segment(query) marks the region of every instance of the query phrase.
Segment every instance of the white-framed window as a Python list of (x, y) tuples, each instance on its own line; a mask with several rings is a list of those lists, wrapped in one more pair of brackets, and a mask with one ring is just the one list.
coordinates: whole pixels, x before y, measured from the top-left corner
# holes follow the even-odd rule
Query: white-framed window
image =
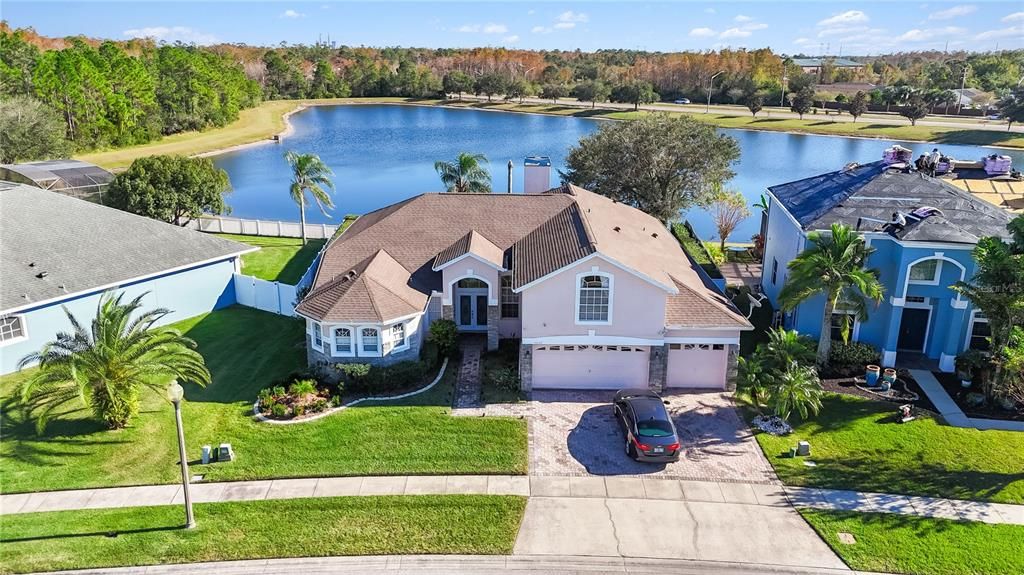
[[(835, 309), (832, 314), (830, 325), (830, 339), (833, 341), (843, 341), (848, 338), (848, 341), (855, 341), (854, 332), (855, 325), (857, 320), (855, 311), (850, 310)], [(848, 337), (844, 338), (844, 331)]]
[(500, 318), (520, 318), (520, 295), (516, 293), (512, 290), (512, 275), (506, 275), (501, 277), (500, 310)]
[(319, 323), (313, 322), (311, 326), (311, 332), (313, 347), (319, 350), (323, 350), (323, 336), (322, 325)]
[(381, 345), (379, 328), (371, 327), (364, 327), (360, 329), (361, 355), (367, 355), (371, 356), (380, 355)]
[(355, 355), (353, 330), (349, 327), (336, 327), (333, 329), (334, 351), (334, 355), (341, 356), (350, 356)]
[(399, 323), (393, 325), (390, 330), (391, 334), (391, 339), (392, 351), (408, 348), (408, 343), (405, 323)]
[(989, 340), (991, 333), (987, 318), (981, 311), (973, 311), (970, 321), (970, 330), (968, 334), (967, 349), (974, 349), (982, 351), (989, 351), (990, 347), (990, 342)]
[(917, 263), (911, 266), (909, 272), (909, 283), (914, 284), (937, 285), (939, 281), (941, 273), (941, 260), (935, 259), (929, 259)]
[(577, 307), (576, 324), (606, 324), (611, 323), (612, 299), (612, 276), (606, 273), (592, 272), (577, 275)]
[(11, 315), (0, 318), (0, 345), (11, 343), (18, 341), (27, 337), (27, 332), (25, 328), (25, 324), (24, 317), (20, 315)]

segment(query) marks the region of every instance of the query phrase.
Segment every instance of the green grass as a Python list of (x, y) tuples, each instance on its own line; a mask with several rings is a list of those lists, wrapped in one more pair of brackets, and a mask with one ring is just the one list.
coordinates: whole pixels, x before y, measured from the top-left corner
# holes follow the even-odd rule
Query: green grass
[(500, 369), (510, 369), (518, 370), (518, 356), (519, 340), (513, 339), (500, 340), (498, 350), (485, 353), (482, 358), (482, 374), (481, 399), (484, 404), (497, 403), (514, 403), (524, 400), (524, 393), (518, 390), (511, 390), (497, 387), (488, 377), (488, 372)]
[(510, 554), (525, 507), (525, 498), (508, 496), (454, 495), (442, 496), (347, 497), (196, 504), (197, 528), (182, 530), (183, 514), (181, 506), (169, 506), (42, 513), (4, 516), (0, 538), (0, 553), (4, 558), (0, 569), (3, 573), (283, 557), (404, 554)]
[[(227, 464), (193, 465), (192, 471), (210, 481), (287, 477), (389, 474), (525, 473), (527, 466), (526, 426), (521, 420), (498, 418), (456, 418), (448, 415), (456, 367), (451, 365), (443, 382), (429, 393), (398, 403), (357, 407), (305, 424), (278, 426), (255, 422), (250, 409), (259, 389), (305, 366), (304, 325), (298, 320), (237, 306), (180, 322), (175, 325), (197, 341), (213, 377), (213, 384), (205, 389), (187, 385), (183, 416), (190, 459), (198, 461), (202, 444), (231, 443), (238, 459)], [(141, 415), (127, 429), (109, 432), (93, 421), (77, 403), (69, 406), (70, 416), (52, 423), (44, 436), (35, 436), (33, 423), (25, 421), (12, 395), (24, 373), (0, 378), (0, 407), (4, 415), (0, 432), (0, 482), (5, 493), (122, 485), (172, 483), (178, 480), (174, 419), (169, 404), (155, 393), (145, 397)]]
[[(903, 573), (919, 575), (999, 575), (1024, 572), (1024, 525), (1000, 525), (888, 514), (863, 513), (801, 509), (802, 515), (851, 568), (861, 571)], [(839, 542), (837, 532), (851, 533), (856, 539), (856, 543), (851, 545)]]
[[(782, 438), (759, 432), (756, 438), (781, 479), (789, 485), (994, 501), (1019, 504), (1024, 502), (1024, 434), (1005, 431), (982, 431), (945, 426), (927, 416), (903, 425), (892, 422), (895, 405), (869, 401), (849, 396), (827, 394), (821, 414), (796, 426), (793, 434)], [(805, 458), (788, 458), (783, 455), (800, 440), (810, 441), (815, 467), (804, 466)]]
[(215, 234), (221, 237), (259, 247), (259, 251), (242, 255), (242, 273), (262, 279), (295, 285), (307, 270), (326, 241), (321, 239), (309, 240), (304, 247), (300, 238), (273, 237), (227, 234)]

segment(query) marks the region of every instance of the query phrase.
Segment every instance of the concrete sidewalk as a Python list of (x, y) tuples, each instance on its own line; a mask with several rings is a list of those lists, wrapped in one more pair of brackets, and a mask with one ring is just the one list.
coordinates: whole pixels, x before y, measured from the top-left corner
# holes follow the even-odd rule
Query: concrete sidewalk
[[(1024, 505), (1017, 505), (835, 490), (777, 486), (753, 483), (696, 481), (625, 476), (589, 477), (543, 476), (376, 476), (286, 479), (192, 484), (192, 498), (196, 502), (246, 501), (340, 496), (478, 494), (511, 495), (531, 497), (631, 499), (739, 504), (770, 507), (801, 507), (886, 513), (1024, 525)], [(141, 486), (0, 495), (0, 515), (36, 512), (181, 504), (183, 500), (180, 485)]]
[(847, 569), (805, 568), (762, 564), (710, 561), (572, 556), (484, 556), (375, 556), (291, 558), (200, 563), (69, 571), (58, 573), (80, 575), (182, 575), (196, 573), (212, 575), (312, 575), (342, 573), (382, 573), (390, 575), (490, 575), (507, 572), (522, 575), (614, 574), (679, 575), (870, 575), (863, 572), (854, 572)]

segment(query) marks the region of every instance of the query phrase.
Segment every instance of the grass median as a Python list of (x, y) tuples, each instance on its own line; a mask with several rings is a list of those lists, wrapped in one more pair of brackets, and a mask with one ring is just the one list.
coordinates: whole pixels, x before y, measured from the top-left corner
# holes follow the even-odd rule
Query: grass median
[[(961, 521), (901, 515), (803, 509), (799, 511), (818, 533), (851, 568), (860, 571), (930, 575), (1000, 575), (1024, 572), (1024, 526)], [(839, 533), (853, 535), (854, 543), (845, 536), (846, 542), (840, 540)]]
[(285, 557), (404, 554), (511, 554), (527, 500), (512, 496), (450, 495), (424, 496), (345, 497), (195, 504), (196, 528), (184, 530), (182, 506), (170, 506), (54, 512), (4, 516), (0, 533), (1, 571), (5, 573)]

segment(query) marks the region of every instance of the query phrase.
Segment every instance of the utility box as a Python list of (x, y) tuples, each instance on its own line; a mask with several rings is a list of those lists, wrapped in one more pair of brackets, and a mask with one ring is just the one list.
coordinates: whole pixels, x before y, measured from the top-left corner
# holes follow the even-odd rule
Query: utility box
[(212, 447), (209, 445), (204, 445), (201, 449), (201, 460), (202, 464), (209, 464), (212, 456)]
[(222, 443), (218, 448), (218, 454), (217, 461), (232, 461), (234, 458), (234, 454), (230, 443)]
[(810, 446), (809, 442), (805, 441), (798, 441), (797, 452), (799, 456), (810, 456)]
[(543, 156), (531, 156), (524, 159), (524, 194), (539, 194), (547, 191), (552, 188), (551, 181), (551, 162), (549, 157)]

